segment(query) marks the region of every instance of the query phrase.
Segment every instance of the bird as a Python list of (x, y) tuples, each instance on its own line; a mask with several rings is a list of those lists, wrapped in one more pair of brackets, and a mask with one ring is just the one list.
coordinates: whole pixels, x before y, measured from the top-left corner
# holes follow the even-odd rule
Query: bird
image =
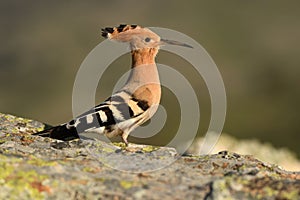
[(187, 44), (172, 40), (159, 38), (161, 37), (148, 28), (136, 25), (120, 24), (119, 26), (103, 28), (101, 32), (102, 36), (112, 41), (120, 42), (129, 44), (132, 60), (130, 73), (127, 81), (124, 86), (109, 97), (106, 100), (68, 122), (57, 126), (55, 126), (33, 134), (38, 136), (47, 137), (67, 141), (79, 138), (79, 134), (87, 132), (91, 132), (104, 135), (109, 138), (120, 136), (125, 144), (128, 145), (128, 136), (133, 130), (151, 118), (157, 110), (161, 97), (161, 88), (157, 66), (155, 62), (155, 58), (158, 53), (159, 49), (162, 45), (176, 45), (184, 47), (194, 48)]

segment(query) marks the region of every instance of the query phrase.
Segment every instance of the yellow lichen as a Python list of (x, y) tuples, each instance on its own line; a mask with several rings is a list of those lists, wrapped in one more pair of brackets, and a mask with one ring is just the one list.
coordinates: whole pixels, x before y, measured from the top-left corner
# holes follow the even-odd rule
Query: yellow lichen
[(288, 191), (283, 191), (282, 194), (282, 198), (285, 199), (289, 199), (293, 200), (300, 199), (299, 190), (295, 189), (296, 190)]
[(38, 158), (32, 155), (28, 158), (30, 159), (26, 162), (29, 164), (42, 167), (45, 166), (53, 166), (57, 165), (57, 162), (55, 161), (48, 161), (41, 159)]
[(14, 159), (10, 158), (8, 161), (5, 156), (1, 156), (0, 167), (0, 186), (9, 189), (10, 199), (20, 199), (21, 197), (27, 199), (44, 199), (44, 195), (41, 191), (42, 186), (42, 181), (48, 178), (44, 175), (37, 174), (34, 170), (24, 171), (18, 168), (18, 163), (22, 161), (21, 159)]
[(152, 146), (148, 145), (150, 146), (143, 147), (142, 150), (144, 152), (149, 152), (147, 153), (155, 151), (159, 149), (159, 147)]
[(113, 142), (112, 144), (123, 149), (125, 149), (127, 147), (125, 143), (121, 142)]
[(124, 188), (124, 189), (128, 189), (132, 187), (133, 185), (133, 183), (128, 181), (123, 181), (125, 180), (121, 181), (120, 182), (120, 186)]
[(11, 197), (16, 197), (25, 196), (31, 199), (44, 199), (44, 194), (39, 191), (39, 189), (34, 186), (34, 183), (41, 183), (45, 178), (46, 180), (46, 176), (40, 175), (35, 172), (36, 171), (31, 170), (29, 171), (19, 171), (16, 173), (9, 175), (6, 179), (6, 185), (12, 188), (11, 192)]
[(111, 153), (115, 151), (111, 148), (105, 147), (104, 148), (103, 146), (102, 150), (107, 153)]
[(270, 197), (275, 196), (280, 192), (278, 191), (273, 189), (273, 188), (266, 186), (263, 188), (264, 196), (265, 197)]

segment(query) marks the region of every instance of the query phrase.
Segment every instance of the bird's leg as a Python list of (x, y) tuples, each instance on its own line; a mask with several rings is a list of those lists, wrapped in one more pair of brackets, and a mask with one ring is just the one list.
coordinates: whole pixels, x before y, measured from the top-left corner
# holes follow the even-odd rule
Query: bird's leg
[(132, 153), (137, 151), (141, 151), (142, 148), (137, 145), (132, 144), (131, 142), (130, 146), (127, 140), (127, 139), (129, 135), (130, 131), (125, 131), (127, 132), (123, 132), (122, 137), (123, 140), (126, 145), (125, 149), (124, 150), (128, 152), (132, 152)]
[(123, 140), (123, 141), (126, 145), (127, 146), (128, 146), (128, 142), (127, 139), (129, 135), (129, 132), (123, 132), (122, 136), (121, 136)]

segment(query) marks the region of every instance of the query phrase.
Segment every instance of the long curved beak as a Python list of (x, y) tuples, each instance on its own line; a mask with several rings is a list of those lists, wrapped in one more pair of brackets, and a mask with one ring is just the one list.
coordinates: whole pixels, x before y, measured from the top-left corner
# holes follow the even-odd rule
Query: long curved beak
[(161, 46), (162, 45), (166, 45), (167, 44), (181, 46), (190, 48), (194, 48), (193, 47), (187, 44), (172, 40), (164, 39), (160, 39)]

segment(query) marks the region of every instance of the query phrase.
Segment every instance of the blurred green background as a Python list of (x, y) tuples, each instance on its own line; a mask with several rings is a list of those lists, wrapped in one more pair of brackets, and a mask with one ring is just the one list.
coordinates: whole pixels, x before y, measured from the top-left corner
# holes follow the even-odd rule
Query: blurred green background
[[(257, 138), (262, 141), (269, 142), (278, 147), (288, 147), (300, 156), (300, 113), (300, 79), (300, 1), (294, 1), (135, 1), (26, 1), (7, 0), (0, 3), (1, 42), (0, 49), (0, 112), (9, 113), (34, 119), (51, 124), (59, 124), (72, 118), (72, 90), (74, 79), (82, 61), (93, 48), (102, 41), (100, 28), (126, 23), (152, 27), (163, 27), (173, 29), (184, 33), (198, 41), (208, 52), (214, 60), (222, 74), (227, 92), (228, 108), (224, 131), (239, 138)], [(188, 78), (197, 92), (201, 109), (200, 136), (206, 131), (210, 115), (210, 103), (206, 87), (201, 78), (189, 64), (178, 56), (162, 51), (157, 58), (158, 62), (174, 67)], [(129, 69), (130, 57), (126, 54), (113, 63), (101, 81), (97, 98), (103, 100), (110, 95), (113, 85), (123, 73)], [(175, 109), (178, 105), (173, 94), (164, 87), (162, 101), (168, 112), (174, 112), (160, 135), (167, 137), (163, 132), (171, 132), (177, 128), (179, 111)]]

